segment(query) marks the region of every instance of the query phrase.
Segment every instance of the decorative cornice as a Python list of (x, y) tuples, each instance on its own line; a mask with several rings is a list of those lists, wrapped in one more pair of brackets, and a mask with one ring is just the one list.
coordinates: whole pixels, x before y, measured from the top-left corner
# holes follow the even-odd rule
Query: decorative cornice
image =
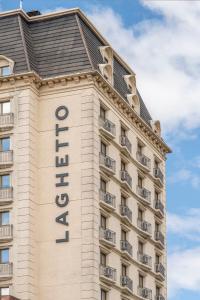
[(77, 73), (49, 78), (42, 79), (38, 74), (34, 72), (30, 72), (21, 74), (17, 74), (9, 76), (4, 77), (0, 77), (0, 89), (3, 83), (9, 83), (14, 86), (16, 82), (20, 80), (23, 80), (25, 84), (35, 84), (38, 90), (43, 86), (49, 86), (47, 87), (52, 88), (59, 84), (63, 86), (68, 85), (68, 82), (72, 82), (75, 84), (79, 84), (82, 80), (86, 80), (93, 83), (110, 101), (116, 108), (119, 111), (123, 114), (126, 118), (130, 122), (143, 133), (143, 134), (156, 148), (164, 158), (167, 153), (171, 153), (171, 150), (163, 140), (153, 132), (152, 128), (145, 122), (123, 98), (103, 77), (98, 71), (91, 71), (85, 72)]

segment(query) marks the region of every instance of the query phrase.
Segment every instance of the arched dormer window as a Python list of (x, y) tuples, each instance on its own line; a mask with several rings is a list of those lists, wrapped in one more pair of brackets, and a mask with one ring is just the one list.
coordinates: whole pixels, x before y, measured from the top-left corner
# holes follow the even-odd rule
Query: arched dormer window
[(128, 94), (127, 97), (129, 103), (139, 116), (140, 113), (140, 102), (138, 96), (134, 94)]
[(103, 60), (103, 64), (99, 64), (99, 68), (101, 73), (107, 81), (109, 81), (112, 85), (113, 83), (113, 51), (111, 47), (109, 46), (104, 46), (100, 47), (100, 52), (102, 56)]
[(161, 134), (161, 125), (159, 120), (154, 121), (153, 119), (151, 122), (152, 129), (156, 135), (157, 134), (160, 138)]
[(130, 92), (130, 94), (136, 94), (136, 80), (135, 75), (131, 74), (133, 75), (126, 75), (125, 74), (124, 79), (127, 85), (127, 87)]
[(14, 66), (14, 62), (10, 59), (2, 55), (0, 55), (0, 76), (8, 76), (12, 74), (13, 72)]

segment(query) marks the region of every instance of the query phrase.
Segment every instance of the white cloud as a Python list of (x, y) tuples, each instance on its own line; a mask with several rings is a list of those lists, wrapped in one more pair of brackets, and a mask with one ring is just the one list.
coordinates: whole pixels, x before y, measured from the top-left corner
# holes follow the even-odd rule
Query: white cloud
[(186, 168), (183, 168), (177, 171), (172, 173), (172, 175), (168, 178), (168, 182), (173, 184), (177, 183), (181, 183), (185, 185), (186, 184), (190, 184), (195, 188), (200, 188), (200, 176), (198, 174), (194, 173), (194, 170), (190, 170)]
[(200, 267), (200, 247), (196, 247), (198, 248), (190, 249), (183, 251), (180, 250), (170, 255), (169, 254), (168, 263), (168, 274), (169, 292), (169, 296), (172, 297), (179, 291), (182, 290), (191, 290), (200, 293), (200, 271), (199, 273)]
[(143, 21), (137, 24), (132, 27), (126, 28), (121, 19), (112, 9), (95, 9), (90, 13), (90, 17), (96, 25), (107, 38), (114, 47), (128, 62), (137, 74), (138, 85), (142, 95), (154, 118), (161, 120), (166, 131), (171, 132), (175, 129), (184, 130), (189, 130), (200, 126), (200, 87), (199, 83), (200, 67), (200, 29), (199, 25), (200, 11), (200, 2), (193, 1), (191, 6), (191, 1), (151, 1), (149, 0), (140, 2), (149, 9), (159, 13), (163, 17)]
[(175, 234), (188, 239), (195, 241), (200, 241), (200, 209), (198, 208), (196, 209), (190, 209), (187, 213), (186, 215), (179, 215), (171, 213), (168, 214), (167, 222), (168, 226), (168, 230), (170, 234)]

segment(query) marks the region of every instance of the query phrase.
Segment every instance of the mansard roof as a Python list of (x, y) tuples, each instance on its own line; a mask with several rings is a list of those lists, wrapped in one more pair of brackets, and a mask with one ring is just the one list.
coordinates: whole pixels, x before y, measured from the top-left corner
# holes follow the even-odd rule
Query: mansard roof
[[(80, 72), (99, 70), (98, 65), (103, 63), (103, 59), (100, 52), (99, 47), (109, 45), (108, 43), (79, 9), (73, 9), (60, 12), (30, 17), (22, 10), (16, 10), (0, 14), (0, 54), (12, 59), (15, 63), (14, 68), (14, 73), (17, 74), (34, 71), (42, 78), (48, 78)], [(129, 74), (134, 74), (128, 65), (118, 55), (114, 50), (114, 87), (121, 96), (127, 101), (126, 95), (130, 93), (124, 80), (123, 76)], [(150, 126), (151, 117), (141, 97), (138, 92), (140, 103), (140, 117)]]

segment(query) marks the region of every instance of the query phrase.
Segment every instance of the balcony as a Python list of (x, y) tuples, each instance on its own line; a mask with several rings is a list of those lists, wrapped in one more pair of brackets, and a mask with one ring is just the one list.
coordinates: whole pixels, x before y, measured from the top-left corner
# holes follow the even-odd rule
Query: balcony
[(156, 213), (159, 217), (163, 218), (164, 216), (164, 206), (161, 201), (162, 200), (159, 199), (155, 200), (155, 207)]
[(165, 246), (165, 238), (163, 234), (161, 233), (163, 232), (157, 231), (155, 233), (155, 241), (158, 243), (156, 244), (162, 248), (166, 247)]
[(106, 155), (102, 155), (104, 154), (100, 153), (100, 167), (102, 167), (103, 168), (105, 172), (109, 173), (110, 175), (114, 175), (116, 171), (116, 164), (115, 160), (114, 160), (108, 156)]
[(121, 215), (122, 216), (124, 221), (126, 222), (127, 221), (128, 223), (132, 223), (132, 212), (129, 207), (125, 205), (121, 205), (120, 207), (120, 211)]
[(4, 131), (12, 129), (14, 126), (14, 115), (13, 113), (9, 113), (7, 114), (1, 114), (0, 117), (0, 131)]
[(142, 167), (146, 168), (144, 169), (150, 171), (151, 167), (151, 161), (148, 157), (143, 154), (139, 152), (137, 152), (136, 155), (137, 160), (140, 164), (141, 166), (142, 164)]
[(116, 280), (116, 269), (112, 268), (108, 266), (105, 266), (101, 265), (100, 268), (100, 276), (102, 280), (106, 280), (110, 281), (114, 283)]
[(8, 279), (12, 277), (12, 264), (10, 263), (1, 263), (0, 266), (0, 279), (6, 279), (4, 280)]
[(139, 263), (140, 263), (146, 267), (148, 268), (152, 268), (152, 257), (142, 253), (138, 252), (138, 259)]
[(126, 289), (128, 289), (128, 291), (132, 292), (133, 290), (133, 281), (127, 276), (121, 276), (121, 286)]
[(152, 300), (152, 290), (148, 289), (149, 288), (138, 287), (138, 296), (144, 299), (147, 299)]
[(138, 219), (137, 224), (140, 231), (146, 236), (151, 236), (152, 232), (152, 228), (151, 224), (145, 221)]
[(126, 189), (127, 187), (130, 191), (132, 188), (132, 179), (128, 172), (125, 170), (121, 170), (120, 173), (120, 177), (123, 184)]
[(116, 197), (113, 195), (107, 192), (102, 191), (101, 189), (100, 191), (100, 199), (102, 206), (103, 206), (107, 209), (113, 211), (111, 210), (115, 210), (116, 206)]
[(122, 147), (122, 150), (126, 153), (124, 154), (129, 154), (127, 155), (131, 154), (132, 150), (132, 146), (127, 136), (120, 136), (120, 143)]
[(100, 240), (108, 246), (112, 246), (111, 247), (115, 246), (116, 242), (116, 233), (110, 230), (111, 229), (106, 229), (100, 228)]
[(165, 300), (164, 296), (160, 295), (156, 295), (155, 298), (155, 300)]
[(132, 251), (133, 253), (132, 249), (132, 245), (126, 240), (121, 240), (121, 250), (123, 253), (124, 254), (129, 254), (127, 255), (132, 257)]
[(13, 200), (13, 189), (12, 187), (9, 187), (5, 188), (0, 188), (0, 205), (3, 205), (11, 203)]
[(156, 264), (155, 265), (155, 273), (160, 277), (161, 277), (162, 280), (166, 279), (165, 278), (165, 267), (160, 263)]
[(106, 119), (99, 118), (99, 123), (101, 132), (107, 136), (107, 137), (112, 139), (115, 138), (116, 134), (116, 128), (115, 124), (113, 124), (110, 120)]
[(10, 167), (13, 163), (13, 151), (9, 150), (11, 151), (0, 151), (0, 168), (6, 167)]
[(160, 168), (158, 166), (157, 168), (153, 168), (155, 169), (153, 170), (155, 179), (157, 180), (159, 184), (163, 185), (164, 181), (164, 176)]
[(150, 205), (151, 203), (151, 192), (148, 190), (146, 188), (137, 186), (137, 193), (140, 198), (143, 202), (145, 204)]
[(12, 240), (13, 236), (13, 230), (12, 225), (4, 225), (0, 226), (0, 241), (7, 241)]

